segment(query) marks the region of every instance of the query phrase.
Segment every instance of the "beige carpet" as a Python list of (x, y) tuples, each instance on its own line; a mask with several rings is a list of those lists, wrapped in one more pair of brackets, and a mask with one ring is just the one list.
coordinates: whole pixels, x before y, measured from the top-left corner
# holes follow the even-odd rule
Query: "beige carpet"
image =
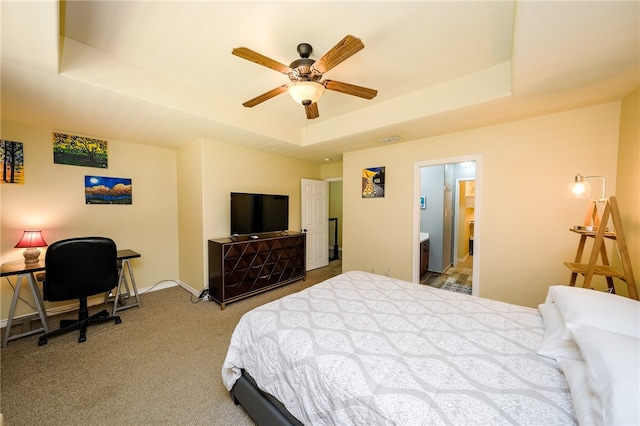
[[(37, 347), (38, 334), (12, 341), (0, 351), (1, 363), (0, 412), (6, 425), (250, 425), (254, 424), (241, 407), (234, 405), (221, 380), (221, 367), (232, 331), (242, 315), (252, 308), (319, 282), (342, 272), (339, 259), (324, 268), (308, 272), (307, 279), (228, 305), (223, 312), (215, 302), (192, 303), (191, 295), (179, 286), (141, 295), (142, 307), (121, 311), (122, 324), (110, 323), (89, 327), (86, 343), (77, 344), (77, 333), (51, 338), (46, 346)], [(73, 318), (75, 313), (49, 318), (49, 326), (54, 329), (61, 318)], [(90, 307), (90, 313), (98, 312), (103, 306)]]

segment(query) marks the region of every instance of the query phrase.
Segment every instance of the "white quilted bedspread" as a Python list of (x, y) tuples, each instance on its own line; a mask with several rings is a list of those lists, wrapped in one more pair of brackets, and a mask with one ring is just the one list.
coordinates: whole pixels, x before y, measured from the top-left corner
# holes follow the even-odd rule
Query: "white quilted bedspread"
[(441, 290), (363, 272), (348, 272), (304, 290), (259, 307), (244, 315), (233, 334), (222, 370), (224, 385), (230, 390), (244, 368), (254, 378), (260, 388), (279, 399), (292, 414), (306, 425), (367, 425), (510, 424), (543, 425), (576, 424), (567, 384), (562, 374), (553, 363), (535, 353), (544, 333), (542, 320), (538, 310)]

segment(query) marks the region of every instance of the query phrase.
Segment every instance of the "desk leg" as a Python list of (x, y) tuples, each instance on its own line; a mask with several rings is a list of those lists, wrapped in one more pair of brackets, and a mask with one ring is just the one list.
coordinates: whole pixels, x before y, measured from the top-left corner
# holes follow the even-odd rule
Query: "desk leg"
[(8, 318), (5, 330), (5, 333), (2, 344), (2, 347), (6, 347), (9, 340), (9, 336), (14, 316), (17, 302), (21, 286), (21, 282), (24, 275), (18, 275), (16, 286), (15, 285), (14, 293), (11, 304)]
[(48, 333), (47, 317), (43, 299), (42, 295), (37, 287), (37, 281), (33, 273), (31, 273), (27, 276), (36, 306), (41, 322), (44, 333)]
[[(44, 310), (44, 303), (37, 287), (35, 278), (31, 272), (27, 274), (19, 274), (18, 277), (12, 300), (4, 336), (2, 343), (2, 347), (7, 347), (8, 341), (23, 337), (43, 331), (47, 334), (48, 328), (46, 320), (46, 314)], [(42, 325), (42, 327), (38, 329), (10, 336), (10, 333), (21, 286), (22, 280), (25, 275), (26, 275)]]
[[(117, 311), (137, 306), (140, 307), (140, 303), (139, 296), (132, 269), (129, 259), (124, 259), (119, 273), (118, 284), (114, 300), (114, 303), (112, 315), (115, 315)], [(131, 293), (127, 277), (127, 273), (129, 276), (136, 301), (136, 303), (118, 307), (118, 303), (121, 295), (125, 294), (130, 297)], [(123, 294), (122, 288), (123, 284), (127, 292)]]

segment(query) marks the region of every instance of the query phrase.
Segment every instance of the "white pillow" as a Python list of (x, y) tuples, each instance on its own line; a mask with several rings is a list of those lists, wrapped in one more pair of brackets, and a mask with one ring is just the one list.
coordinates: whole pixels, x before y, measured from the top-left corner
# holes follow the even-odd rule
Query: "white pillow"
[(638, 403), (640, 399), (640, 338), (608, 331), (584, 325), (567, 324), (574, 337), (585, 360), (588, 382), (592, 392), (599, 398), (602, 408), (603, 424), (610, 425), (640, 425), (640, 407)]
[(583, 359), (576, 343), (571, 339), (565, 339), (566, 327), (561, 315), (557, 307), (554, 303), (547, 303), (537, 306), (543, 318), (544, 326), (544, 337), (537, 350), (537, 354), (546, 357), (558, 360), (561, 358), (565, 358), (582, 361)]
[[(559, 285), (561, 286), (550, 286), (547, 300), (555, 303), (566, 325), (570, 323), (588, 325), (602, 329), (636, 337), (640, 337), (640, 302), (624, 297), (599, 291), (577, 287)], [(566, 339), (571, 338), (571, 334), (567, 331), (564, 336)]]
[(602, 415), (602, 408), (599, 398), (594, 395), (588, 383), (586, 368), (585, 362), (571, 359), (559, 359), (559, 365), (563, 372), (568, 383), (576, 417), (580, 426), (591, 425), (602, 425), (604, 421)]

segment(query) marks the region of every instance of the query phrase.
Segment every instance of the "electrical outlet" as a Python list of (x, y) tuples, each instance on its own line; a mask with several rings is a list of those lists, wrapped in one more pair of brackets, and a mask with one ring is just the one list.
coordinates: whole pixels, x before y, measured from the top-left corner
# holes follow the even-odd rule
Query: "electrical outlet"
[(388, 269), (385, 271), (385, 275), (388, 277), (392, 276), (391, 275), (391, 271), (392, 270)]
[(210, 289), (206, 288), (202, 290), (198, 297), (198, 298), (202, 300), (207, 301), (209, 300), (209, 290)]
[(375, 272), (375, 267), (371, 267), (371, 273), (374, 273), (375, 275), (376, 270)]

